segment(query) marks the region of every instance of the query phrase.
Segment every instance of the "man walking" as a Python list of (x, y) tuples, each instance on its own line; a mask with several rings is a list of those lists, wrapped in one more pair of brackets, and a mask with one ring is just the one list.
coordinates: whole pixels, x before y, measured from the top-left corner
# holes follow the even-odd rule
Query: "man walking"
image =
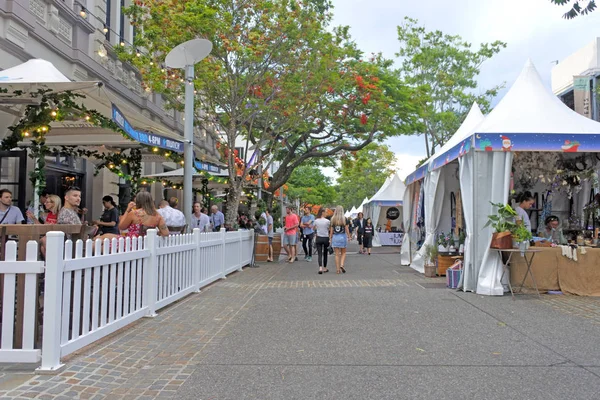
[(305, 254), (304, 259), (308, 262), (312, 261), (312, 249), (314, 230), (314, 226), (315, 218), (310, 212), (308, 207), (304, 209), (304, 214), (302, 217), (300, 226), (302, 229), (303, 236), (302, 245)]
[(220, 211), (216, 205), (213, 205), (211, 208), (212, 213), (211, 216), (211, 222), (213, 229), (214, 232), (218, 232), (224, 224), (224, 214)]
[(297, 236), (299, 223), (298, 216), (292, 212), (291, 207), (287, 207), (286, 210), (285, 223), (283, 243), (287, 251), (288, 255), (288, 262), (293, 263), (296, 258), (296, 252)]
[(12, 205), (12, 192), (7, 189), (0, 189), (0, 224), (20, 224), (24, 219), (21, 211), (19, 208)]

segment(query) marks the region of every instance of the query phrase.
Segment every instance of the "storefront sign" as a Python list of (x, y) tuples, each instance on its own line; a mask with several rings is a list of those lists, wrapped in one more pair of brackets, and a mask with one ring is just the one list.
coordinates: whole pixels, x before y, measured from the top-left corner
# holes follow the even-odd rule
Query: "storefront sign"
[(524, 133), (510, 134), (475, 134), (475, 150), (480, 151), (549, 151), (570, 153), (581, 152), (600, 152), (600, 134), (540, 134)]
[(197, 160), (196, 159), (194, 165), (197, 170), (201, 170), (210, 172), (214, 172), (216, 173), (220, 172), (220, 168), (217, 166), (205, 162), (201, 162)]
[(112, 108), (112, 120), (133, 140), (145, 145), (157, 147), (179, 153), (183, 153), (183, 142), (147, 132), (139, 131), (132, 127), (121, 111), (113, 103)]
[(390, 220), (395, 220), (399, 218), (400, 214), (400, 212), (398, 208), (394, 207), (391, 207), (387, 209), (386, 214), (386, 218)]
[(573, 92), (574, 94), (574, 108), (576, 112), (588, 118), (592, 118), (591, 111), (591, 95), (590, 82), (591, 80), (589, 76), (574, 76)]

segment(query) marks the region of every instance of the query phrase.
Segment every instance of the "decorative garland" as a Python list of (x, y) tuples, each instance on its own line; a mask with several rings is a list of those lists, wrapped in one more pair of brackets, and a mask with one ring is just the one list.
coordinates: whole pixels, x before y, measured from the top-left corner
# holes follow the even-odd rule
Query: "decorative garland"
[[(61, 146), (59, 150), (55, 148), (51, 149), (47, 146), (45, 136), (51, 129), (51, 123), (56, 121), (73, 120), (84, 120), (91, 125), (120, 133), (125, 138), (130, 140), (126, 133), (112, 120), (93, 109), (89, 109), (83, 105), (77, 103), (75, 99), (85, 98), (84, 95), (68, 91), (58, 93), (50, 90), (39, 89), (36, 93), (31, 93), (31, 98), (40, 98), (40, 103), (36, 105), (28, 105), (23, 116), (17, 124), (9, 127), (10, 133), (0, 144), (1, 150), (10, 150), (16, 147), (25, 138), (31, 138), (31, 144), (29, 157), (37, 161), (34, 170), (30, 172), (30, 179), (33, 185), (38, 187), (38, 195), (46, 187), (45, 172), (45, 159), (47, 155), (59, 153), (79, 157), (95, 158), (104, 161), (96, 167), (95, 176), (103, 166), (108, 168), (120, 177), (132, 182), (132, 189), (136, 190), (140, 182), (142, 153), (140, 149), (132, 149), (127, 156), (120, 152), (106, 154), (73, 146)], [(160, 154), (169, 160), (183, 165), (183, 155), (140, 143), (138, 144), (155, 154)], [(227, 183), (227, 178), (213, 176), (203, 171), (199, 171), (204, 177), (210, 181), (221, 183)], [(127, 173), (121, 168), (128, 164), (131, 174)], [(16, 96), (24, 95), (23, 91), (13, 91)], [(158, 181), (151, 179), (144, 179), (145, 183)], [(0, 89), (0, 93), (8, 93), (8, 89)]]

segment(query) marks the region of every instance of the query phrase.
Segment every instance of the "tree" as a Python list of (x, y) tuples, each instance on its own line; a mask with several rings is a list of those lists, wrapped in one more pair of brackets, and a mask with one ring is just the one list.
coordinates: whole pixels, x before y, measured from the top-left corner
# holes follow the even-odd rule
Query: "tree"
[(375, 143), (371, 143), (363, 149), (359, 151), (344, 154), (340, 160), (340, 166), (337, 171), (340, 175), (337, 181), (337, 186), (338, 200), (345, 209), (360, 205), (365, 197), (371, 198), (379, 189), (388, 177), (395, 172), (395, 154), (390, 150), (388, 146)]
[(406, 17), (404, 24), (397, 27), (400, 50), (396, 55), (403, 58), (400, 70), (402, 78), (421, 93), (421, 125), (417, 134), (424, 134), (427, 156), (434, 154), (436, 147), (440, 147), (455, 133), (474, 101), (478, 102), (484, 113), (490, 110), (490, 101), (502, 86), (496, 86), (478, 95), (473, 93), (477, 86), (476, 78), (480, 71), (481, 64), (505, 47), (505, 43), (497, 41), (490, 44), (484, 43), (475, 51), (471, 49), (471, 44), (462, 40), (460, 36), (447, 35), (439, 31), (428, 31), (414, 19)]
[(336, 199), (337, 195), (332, 183), (331, 178), (324, 175), (319, 166), (311, 165), (301, 165), (293, 171), (288, 182), (288, 190), (287, 194), (290, 199), (300, 199), (302, 203), (314, 205), (325, 205), (329, 206), (333, 205)]
[[(181, 71), (165, 68), (161, 63), (167, 53), (178, 44), (197, 37), (208, 38), (214, 45), (209, 57), (196, 65), (194, 86), (197, 94), (196, 125), (207, 127), (215, 123), (224, 134), (221, 150), (229, 172), (226, 219), (229, 224), (235, 221), (243, 184), (251, 171), (256, 168), (265, 156), (251, 158), (254, 153), (247, 146), (243, 159), (234, 150), (240, 140), (251, 136), (257, 149), (266, 149), (266, 154), (278, 143), (269, 128), (279, 122), (273, 118), (274, 99), (287, 88), (278, 82), (289, 84), (297, 81), (296, 66), (312, 54), (315, 59), (320, 50), (314, 46), (332, 39), (334, 35), (324, 29), (331, 18), (329, 2), (322, 0), (299, 1), (293, 0), (193, 0), (184, 2), (177, 0), (137, 0), (126, 10), (136, 30), (133, 49), (117, 48), (121, 58), (138, 67), (147, 90), (160, 93), (166, 98), (168, 106), (181, 110), (185, 83)], [(255, 129), (258, 122), (263, 122), (261, 129)], [(336, 39), (332, 44), (340, 44)]]
[[(560, 5), (561, 6), (568, 5), (573, 2), (572, 8), (567, 12), (563, 14), (563, 18), (568, 19), (572, 19), (578, 16), (582, 15), (586, 15), (594, 11), (597, 7), (596, 2), (593, 0), (582, 1), (578, 0), (549, 0), (554, 4)], [(584, 7), (579, 3), (587, 3)]]

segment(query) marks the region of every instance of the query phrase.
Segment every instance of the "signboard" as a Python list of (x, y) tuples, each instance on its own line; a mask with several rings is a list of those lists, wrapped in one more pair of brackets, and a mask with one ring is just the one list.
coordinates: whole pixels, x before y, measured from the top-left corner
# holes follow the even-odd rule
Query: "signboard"
[(591, 109), (591, 101), (590, 76), (574, 76), (574, 82), (573, 86), (574, 92), (574, 108), (576, 112), (588, 118), (592, 118)]
[(183, 153), (183, 142), (173, 139), (168, 138), (152, 133), (139, 131), (132, 127), (123, 114), (116, 105), (112, 104), (112, 120), (133, 140), (145, 145), (157, 147), (179, 153)]
[(547, 151), (571, 153), (582, 152), (600, 152), (600, 134), (538, 134), (524, 133), (510, 134), (475, 134), (475, 151)]
[(407, 186), (416, 181), (420, 180), (424, 178), (427, 171), (428, 166), (427, 165), (423, 165), (420, 167), (415, 171), (406, 177), (405, 181), (405, 185)]
[(394, 207), (391, 207), (387, 209), (386, 214), (386, 218), (390, 220), (395, 220), (399, 218), (400, 214), (400, 212), (398, 208)]
[[(183, 153), (184, 149), (184, 143), (178, 140), (164, 137), (153, 133), (136, 130), (131, 125), (116, 105), (112, 104), (112, 119), (127, 135), (131, 139), (145, 145), (152, 146), (179, 153)], [(212, 164), (195, 160), (194, 163), (194, 167), (198, 170), (219, 173), (221, 168)]]

